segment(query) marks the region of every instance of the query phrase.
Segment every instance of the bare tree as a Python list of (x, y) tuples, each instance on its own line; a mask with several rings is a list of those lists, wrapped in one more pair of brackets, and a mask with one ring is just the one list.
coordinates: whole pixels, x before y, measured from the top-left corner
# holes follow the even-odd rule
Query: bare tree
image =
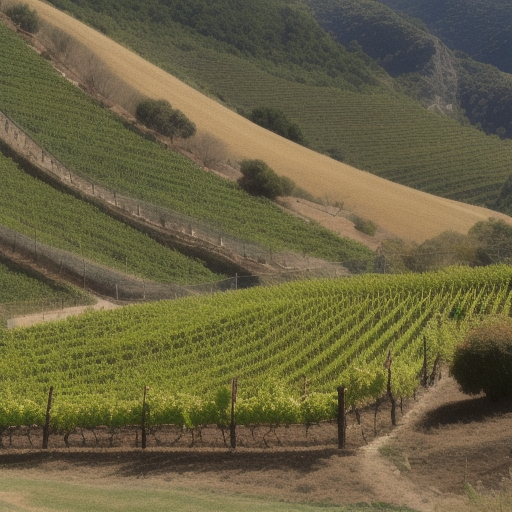
[(66, 62), (74, 47), (76, 48), (77, 42), (67, 33), (58, 27), (49, 24), (43, 21), (40, 33), (40, 38), (44, 40), (44, 44), (49, 50), (55, 54), (57, 58), (64, 62)]
[(225, 143), (208, 133), (202, 133), (194, 137), (191, 144), (191, 152), (200, 159), (204, 167), (213, 168), (226, 160), (228, 151)]

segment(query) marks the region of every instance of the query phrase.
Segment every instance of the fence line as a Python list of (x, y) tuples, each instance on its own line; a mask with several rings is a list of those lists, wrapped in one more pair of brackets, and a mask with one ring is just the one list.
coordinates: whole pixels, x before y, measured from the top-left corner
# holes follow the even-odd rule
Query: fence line
[[(261, 265), (269, 265), (278, 270), (305, 269), (313, 267), (317, 268), (326, 265), (325, 261), (312, 257), (305, 256), (289, 251), (277, 253), (254, 242), (242, 239), (228, 234), (196, 219), (147, 202), (124, 195), (92, 180), (78, 175), (63, 164), (55, 157), (38, 144), (19, 126), (6, 115), (0, 111), (0, 138), (11, 148), (50, 178), (57, 180), (66, 187), (88, 198), (96, 204), (102, 204), (138, 222), (142, 222), (171, 234), (181, 234), (186, 237), (193, 237), (196, 241), (204, 243), (224, 253), (232, 253), (246, 260)], [(355, 266), (364, 266), (367, 262), (357, 262)]]
[[(235, 290), (260, 285), (270, 286), (300, 279), (309, 279), (325, 277), (343, 277), (350, 275), (343, 266), (333, 264), (318, 268), (283, 270), (279, 272), (272, 271), (255, 275), (238, 273), (225, 279), (204, 284), (190, 285), (183, 285), (159, 283), (149, 280), (128, 275), (92, 261), (71, 252), (55, 248), (0, 224), (0, 252), (7, 258), (21, 261), (29, 266), (42, 268), (55, 278), (71, 282), (76, 286), (110, 299), (121, 302), (140, 302), (179, 298), (194, 295), (206, 295), (222, 291)], [(37, 299), (39, 300), (20, 303), (0, 304), (0, 323), (18, 316), (82, 305), (79, 299)]]

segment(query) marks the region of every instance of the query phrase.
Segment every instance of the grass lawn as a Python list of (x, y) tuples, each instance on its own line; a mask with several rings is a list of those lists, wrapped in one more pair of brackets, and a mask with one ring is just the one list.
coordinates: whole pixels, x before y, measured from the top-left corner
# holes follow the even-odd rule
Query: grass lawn
[(0, 511), (5, 512), (162, 512), (178, 511), (183, 512), (241, 512), (311, 512), (321, 510), (333, 512), (368, 512), (377, 510), (381, 512), (415, 512), (410, 509), (388, 506), (382, 504), (368, 505), (364, 504), (344, 506), (337, 506), (324, 503), (300, 504), (235, 494), (220, 493), (204, 490), (174, 488), (170, 483), (168, 488), (148, 486), (143, 482), (135, 485), (131, 482), (124, 485), (93, 485), (76, 482), (33, 480), (28, 478), (6, 477), (2, 474), (0, 496)]

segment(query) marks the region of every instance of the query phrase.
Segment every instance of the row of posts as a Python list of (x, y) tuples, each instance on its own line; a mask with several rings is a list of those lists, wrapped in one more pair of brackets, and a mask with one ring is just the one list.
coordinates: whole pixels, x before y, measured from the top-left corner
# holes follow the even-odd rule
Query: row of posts
[[(342, 386), (337, 388), (338, 394), (338, 410), (337, 415), (338, 437), (338, 449), (344, 449), (346, 442), (346, 425), (345, 398), (346, 388)], [(236, 431), (235, 414), (238, 386), (238, 378), (232, 379), (230, 422), (230, 444), (232, 449), (236, 449)], [(141, 419), (141, 446), (143, 450), (147, 447), (147, 410), (146, 397), (149, 390), (149, 386), (144, 386)], [(50, 431), (50, 417), (52, 402), (52, 397), (54, 388), (51, 386), (49, 391), (45, 419), (45, 424), (43, 428), (43, 437), (42, 448), (47, 450)]]

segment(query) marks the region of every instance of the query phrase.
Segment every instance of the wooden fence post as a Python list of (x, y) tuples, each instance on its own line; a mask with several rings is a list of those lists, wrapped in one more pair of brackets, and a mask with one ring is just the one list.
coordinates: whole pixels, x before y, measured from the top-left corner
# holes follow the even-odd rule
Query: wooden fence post
[(303, 375), (303, 390), (302, 397), (303, 401), (306, 397), (307, 399), (308, 391), (307, 384), (308, 384), (306, 375)]
[(344, 386), (340, 386), (337, 388), (338, 394), (338, 412), (337, 416), (338, 430), (338, 449), (345, 449), (346, 439), (346, 428), (345, 405), (345, 395), (346, 389)]
[(48, 446), (49, 435), (50, 421), (50, 413), (52, 402), (52, 397), (54, 389), (52, 385), (49, 390), (48, 400), (47, 405), (45, 419), (45, 424), (43, 430), (43, 439), (42, 448), (47, 450)]
[(423, 354), (424, 358), (423, 363), (423, 374), (422, 385), (427, 388), (427, 380), (428, 382), (427, 373), (427, 340), (425, 335), (423, 338)]
[(234, 378), (232, 382), (231, 410), (230, 431), (230, 438), (231, 446), (234, 450), (236, 447), (236, 435), (235, 412), (235, 405), (237, 397), (237, 378)]
[(146, 421), (146, 394), (149, 389), (149, 386), (144, 386), (143, 399), (142, 407), (141, 424), (141, 445), (142, 449), (145, 449), (147, 445)]
[(387, 394), (390, 400), (391, 404), (391, 421), (393, 426), (396, 426), (396, 401), (393, 395), (391, 387), (392, 373), (391, 367), (392, 365), (392, 355), (390, 349), (388, 353), (387, 359), (384, 366), (386, 367), (388, 372), (387, 385)]

